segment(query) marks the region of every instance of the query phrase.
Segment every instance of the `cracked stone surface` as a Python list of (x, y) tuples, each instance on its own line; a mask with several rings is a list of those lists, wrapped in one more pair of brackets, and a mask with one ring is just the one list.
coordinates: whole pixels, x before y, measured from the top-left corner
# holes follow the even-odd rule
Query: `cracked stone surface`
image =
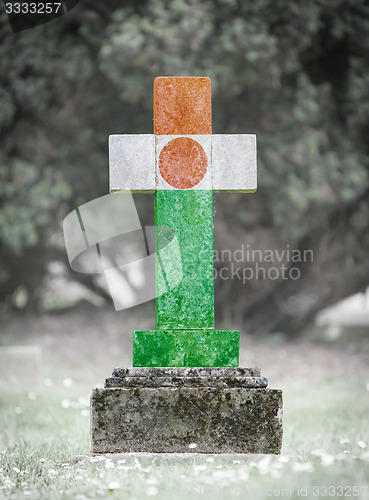
[(218, 377), (229, 376), (260, 377), (261, 373), (260, 368), (238, 367), (134, 367), (122, 368), (118, 367), (113, 370), (112, 377), (123, 377), (127, 376), (140, 377), (162, 377), (167, 376), (188, 377), (192, 376), (201, 377)]
[(146, 387), (148, 388), (159, 387), (227, 387), (267, 388), (268, 382), (266, 378), (260, 376), (260, 370), (256, 368), (189, 368), (185, 367), (169, 368), (153, 368), (116, 368), (113, 372), (112, 377), (105, 379), (105, 387)]
[(92, 452), (97, 453), (110, 453), (125, 452), (180, 453), (187, 452), (190, 444), (196, 444), (196, 451), (200, 453), (279, 453), (282, 445), (282, 391), (270, 389), (202, 387), (162, 387), (156, 388), (139, 387), (135, 388), (112, 388), (94, 389), (91, 398), (91, 416)]

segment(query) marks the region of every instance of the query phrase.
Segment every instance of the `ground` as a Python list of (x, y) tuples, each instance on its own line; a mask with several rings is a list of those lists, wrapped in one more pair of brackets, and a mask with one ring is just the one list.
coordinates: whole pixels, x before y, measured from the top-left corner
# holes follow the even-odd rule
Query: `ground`
[[(61, 314), (51, 313), (36, 317), (2, 314), (0, 343), (4, 345), (24, 344), (41, 346), (42, 356), (39, 385), (29, 378), (28, 387), (18, 388), (8, 383), (0, 365), (2, 385), (0, 389), (0, 498), (65, 499), (137, 499), (155, 497), (165, 500), (175, 498), (227, 499), (235, 497), (259, 499), (286, 496), (290, 498), (340, 496), (368, 499), (369, 433), (367, 419), (369, 412), (369, 348), (366, 333), (360, 341), (349, 336), (339, 342), (323, 342), (316, 331), (288, 343), (281, 334), (260, 339), (242, 335), (240, 366), (260, 366), (271, 387), (282, 389), (284, 394), (284, 437), (282, 454), (279, 458), (257, 457), (246, 462), (235, 456), (225, 462), (216, 457), (196, 455), (196, 446), (189, 450), (194, 458), (186, 463), (163, 464), (136, 457), (116, 461), (110, 457), (89, 458), (89, 395), (94, 384), (102, 384), (116, 366), (131, 366), (132, 330), (152, 328), (150, 310), (137, 320), (138, 311), (117, 313), (111, 308), (94, 309), (86, 305)], [(88, 457), (81, 462), (71, 459), (82, 454)], [(18, 365), (14, 370), (20, 372), (23, 367)], [(226, 329), (231, 325), (217, 325)]]

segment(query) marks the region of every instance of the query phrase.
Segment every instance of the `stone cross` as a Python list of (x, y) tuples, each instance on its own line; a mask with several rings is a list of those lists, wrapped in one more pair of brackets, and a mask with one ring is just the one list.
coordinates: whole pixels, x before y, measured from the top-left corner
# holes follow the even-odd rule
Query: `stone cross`
[[(133, 335), (133, 366), (169, 367), (227, 367), (238, 366), (239, 346), (239, 331), (215, 331), (214, 304), (213, 238), (213, 191), (240, 192), (254, 192), (257, 186), (256, 163), (256, 136), (247, 134), (212, 134), (211, 113), (211, 83), (209, 78), (187, 77), (157, 77), (154, 82), (154, 135), (111, 135), (109, 141), (110, 191), (154, 192), (155, 196), (155, 224), (158, 228), (155, 236), (156, 256), (156, 329), (152, 331), (135, 331)], [(177, 257), (169, 251), (161, 252), (160, 248), (171, 248), (164, 245), (160, 227), (168, 227), (174, 229), (180, 247), (183, 278), (178, 286), (161, 295), (160, 285), (162, 281), (160, 260), (165, 261), (164, 269), (172, 269), (174, 276)], [(164, 279), (170, 279), (170, 273)]]

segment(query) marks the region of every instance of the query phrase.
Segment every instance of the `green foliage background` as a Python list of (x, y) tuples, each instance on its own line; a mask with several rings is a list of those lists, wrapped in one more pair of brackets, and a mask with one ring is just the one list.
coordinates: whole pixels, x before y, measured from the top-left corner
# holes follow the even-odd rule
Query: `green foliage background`
[[(81, 0), (77, 7), (56, 21), (12, 35), (4, 12), (0, 18), (0, 123), (1, 139), (0, 168), (0, 301), (9, 304), (20, 284), (29, 291), (29, 307), (37, 308), (39, 291), (50, 260), (65, 260), (64, 250), (54, 242), (62, 218), (74, 207), (108, 192), (107, 138), (110, 133), (152, 133), (152, 81), (158, 75), (211, 76), (213, 97), (213, 132), (218, 133), (257, 133), (258, 141), (259, 189), (257, 195), (217, 195), (216, 245), (221, 248), (238, 248), (241, 242), (256, 248), (290, 248), (314, 250), (314, 264), (301, 266), (301, 281), (251, 281), (245, 286), (237, 280), (217, 283), (217, 308), (219, 320), (240, 321), (249, 331), (268, 330), (294, 332), (307, 324), (319, 309), (366, 286), (369, 282), (368, 247), (369, 144), (369, 8), (364, 0), (307, 0), (301, 3), (287, 0), (172, 0), (91, 2)], [(143, 201), (149, 212), (153, 200)]]

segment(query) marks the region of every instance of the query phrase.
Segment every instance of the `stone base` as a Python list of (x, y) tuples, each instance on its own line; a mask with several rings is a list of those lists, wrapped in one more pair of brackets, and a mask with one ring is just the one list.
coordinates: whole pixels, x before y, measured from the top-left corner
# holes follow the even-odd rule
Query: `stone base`
[(282, 390), (265, 389), (267, 382), (256, 369), (234, 368), (135, 368), (131, 369), (116, 369), (111, 378), (107, 379), (105, 388), (94, 390), (91, 397), (91, 432), (93, 453), (145, 452), (156, 453), (243, 453), (276, 454), (280, 453), (282, 442)]

